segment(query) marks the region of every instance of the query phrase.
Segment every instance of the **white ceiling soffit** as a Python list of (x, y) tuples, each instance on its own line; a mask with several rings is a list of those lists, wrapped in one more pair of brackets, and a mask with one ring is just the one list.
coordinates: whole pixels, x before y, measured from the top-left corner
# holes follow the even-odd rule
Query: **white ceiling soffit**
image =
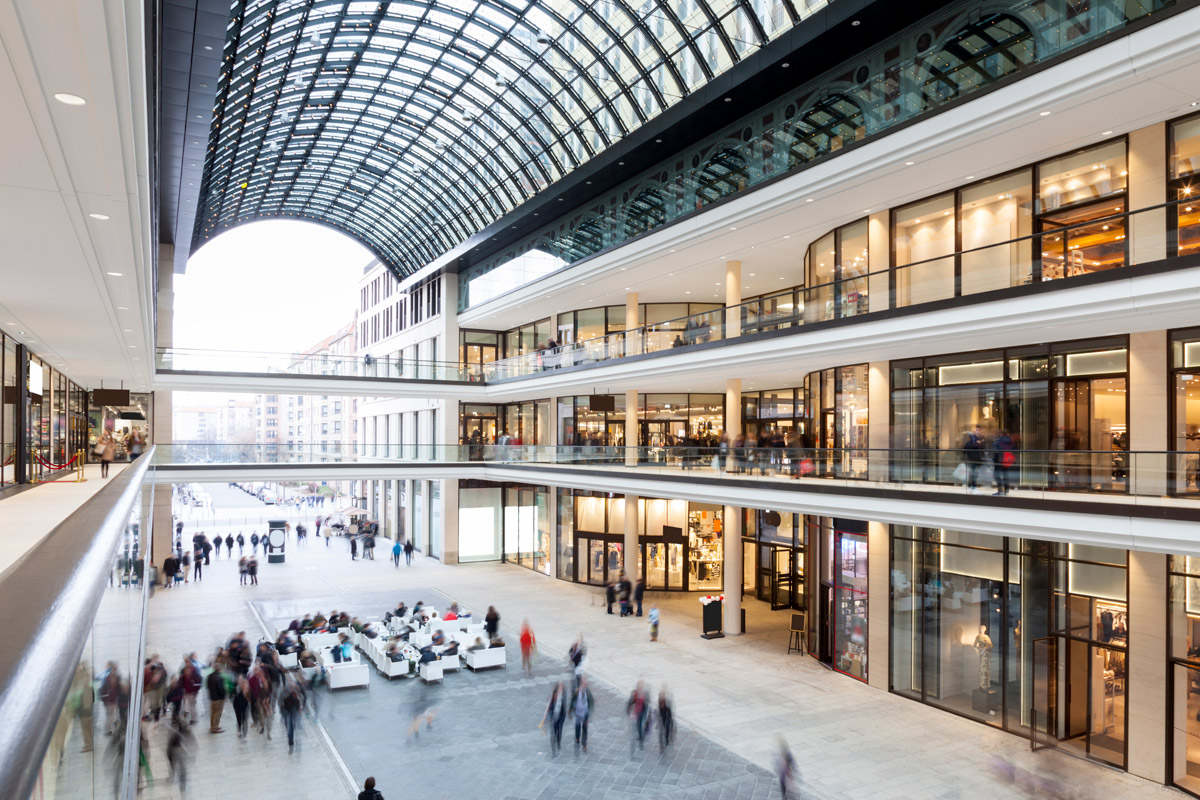
[(502, 330), (572, 309), (624, 304), (626, 292), (638, 292), (640, 302), (724, 302), (725, 260), (741, 260), (744, 298), (803, 284), (803, 260), (808, 244), (840, 224), (971, 182), (1196, 110), (1190, 104), (1200, 99), (1200, 8), (1196, 8), (1032, 75), (709, 210), (501, 296), (458, 315), (460, 327)]
[[(81, 385), (137, 388), (148, 386), (151, 369), (152, 272), (153, 254), (150, 233), (143, 4), (137, 0), (118, 2), (23, 0), (0, 0), (0, 107), (5, 108), (0, 163), (0, 240), (3, 250), (0, 328)], [(61, 93), (83, 100), (69, 105), (54, 98)]]

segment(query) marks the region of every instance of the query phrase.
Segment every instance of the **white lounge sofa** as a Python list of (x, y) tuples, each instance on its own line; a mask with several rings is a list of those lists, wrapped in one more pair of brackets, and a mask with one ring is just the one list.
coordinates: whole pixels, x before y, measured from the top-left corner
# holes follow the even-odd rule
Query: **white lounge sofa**
[(420, 664), (419, 669), (420, 678), (427, 683), (438, 681), (443, 681), (443, 667), (441, 661), (425, 662)]
[(465, 665), (473, 671), (494, 667), (506, 667), (506, 647), (498, 647), (465, 652)]

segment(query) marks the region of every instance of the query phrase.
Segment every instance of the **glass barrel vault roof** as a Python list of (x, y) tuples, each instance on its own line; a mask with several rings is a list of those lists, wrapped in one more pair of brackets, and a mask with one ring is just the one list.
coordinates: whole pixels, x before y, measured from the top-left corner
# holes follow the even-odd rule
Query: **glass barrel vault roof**
[(332, 226), (363, 242), (401, 278), (411, 274), (579, 166), (823, 6), (828, 0), (491, 0), (363, 2), (351, 0), (233, 0), (218, 87), (192, 248), (239, 223), (269, 217), (299, 217)]

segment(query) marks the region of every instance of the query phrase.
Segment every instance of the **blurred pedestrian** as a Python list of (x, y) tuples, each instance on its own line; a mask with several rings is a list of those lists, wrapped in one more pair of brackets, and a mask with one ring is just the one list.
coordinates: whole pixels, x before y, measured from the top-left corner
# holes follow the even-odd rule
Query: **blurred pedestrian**
[(239, 555), (243, 555), (244, 549), (245, 539), (243, 533), (239, 531), (236, 539), (239, 549)]
[(581, 633), (576, 641), (569, 650), (568, 659), (574, 678), (574, 690), (577, 691), (583, 674), (583, 669), (582, 665), (586, 655), (586, 648), (582, 633)]
[(257, 578), (258, 564), (256, 557), (252, 553), (247, 563), (247, 570), (250, 584), (257, 586), (258, 582)]
[(649, 624), (650, 642), (658, 642), (659, 621), (660, 615), (656, 605), (652, 605), (649, 610), (648, 615)]
[(223, 732), (220, 723), (223, 710), (227, 696), (225, 678), (220, 661), (216, 662), (212, 671), (206, 678), (206, 684), (210, 705), (210, 733), (214, 734)]
[(565, 685), (561, 681), (555, 685), (544, 714), (543, 725), (549, 727), (548, 733), (550, 740), (552, 755), (558, 753), (561, 747), (561, 739), (563, 726), (567, 715), (567, 699)]
[(404, 547), (405, 558), (407, 566), (411, 566), (414, 549), (413, 544), (411, 540), (406, 540)]
[(247, 583), (248, 573), (248, 557), (241, 555), (238, 566), (240, 581), (240, 585), (244, 585)]
[(351, 535), (349, 542), (350, 552), (352, 560), (353, 561), (357, 560), (357, 536)]
[(232, 557), (232, 548), (234, 544), (234, 540), (232, 534), (227, 534), (224, 541), (227, 549), (227, 557), (230, 558)]
[(638, 579), (634, 584), (633, 592), (634, 600), (636, 604), (636, 616), (641, 617), (643, 613), (644, 582), (642, 580)]
[(792, 785), (796, 771), (795, 760), (785, 740), (780, 736), (779, 743), (780, 751), (778, 757), (777, 770), (782, 798), (789, 798), (789, 789)]
[(638, 749), (644, 749), (644, 741), (649, 715), (649, 702), (644, 687), (643, 681), (639, 680), (628, 701), (626, 709), (633, 726), (630, 751), (632, 756), (635, 743)]
[(246, 677), (238, 676), (233, 693), (232, 703), (235, 715), (239, 740), (245, 740), (248, 730), (250, 703), (250, 688)]
[(194, 569), (194, 578), (198, 583), (202, 578), (202, 568), (205, 563), (205, 553), (202, 546), (198, 546), (193, 555)]
[(305, 705), (305, 698), (303, 690), (294, 678), (289, 678), (280, 696), (279, 705), (283, 722), (287, 733), (289, 754), (294, 751), (295, 732), (300, 720), (301, 713)]
[(403, 548), (398, 539), (394, 543), (392, 550), (392, 555), (394, 566), (398, 568)]
[(175, 778), (179, 781), (181, 794), (186, 792), (187, 762), (195, 747), (195, 739), (190, 729), (190, 725), (180, 720), (175, 720), (171, 724), (166, 751), (170, 768), (168, 779)]
[(660, 693), (658, 700), (658, 710), (657, 714), (658, 718), (660, 741), (660, 746), (663, 751), (670, 743), (673, 730), (673, 711), (667, 695), (666, 687), (664, 686)]
[(520, 636), (520, 646), (522, 661), (522, 667), (527, 675), (532, 675), (532, 656), (536, 645), (536, 641), (534, 635), (527, 619), (523, 621)]
[(588, 722), (595, 707), (593, 695), (587, 685), (586, 677), (580, 675), (578, 680), (577, 687), (572, 697), (568, 712), (575, 717), (575, 742), (577, 746), (582, 745), (583, 752), (587, 753)]
[(259, 546), (260, 538), (257, 532), (254, 532), (250, 538), (250, 541), (252, 545), (252, 554), (256, 554), (257, 550), (258, 544)]

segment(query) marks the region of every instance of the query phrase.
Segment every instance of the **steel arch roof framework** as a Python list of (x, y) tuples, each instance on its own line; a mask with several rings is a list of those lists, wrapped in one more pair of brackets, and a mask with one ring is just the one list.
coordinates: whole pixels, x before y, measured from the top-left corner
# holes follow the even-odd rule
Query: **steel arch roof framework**
[(362, 242), (403, 279), (538, 193), (824, 5), (826, 0), (799, 3), (776, 0), (425, 0), (234, 0), (222, 62), (192, 249), (233, 226), (262, 217), (299, 217), (335, 227)]

